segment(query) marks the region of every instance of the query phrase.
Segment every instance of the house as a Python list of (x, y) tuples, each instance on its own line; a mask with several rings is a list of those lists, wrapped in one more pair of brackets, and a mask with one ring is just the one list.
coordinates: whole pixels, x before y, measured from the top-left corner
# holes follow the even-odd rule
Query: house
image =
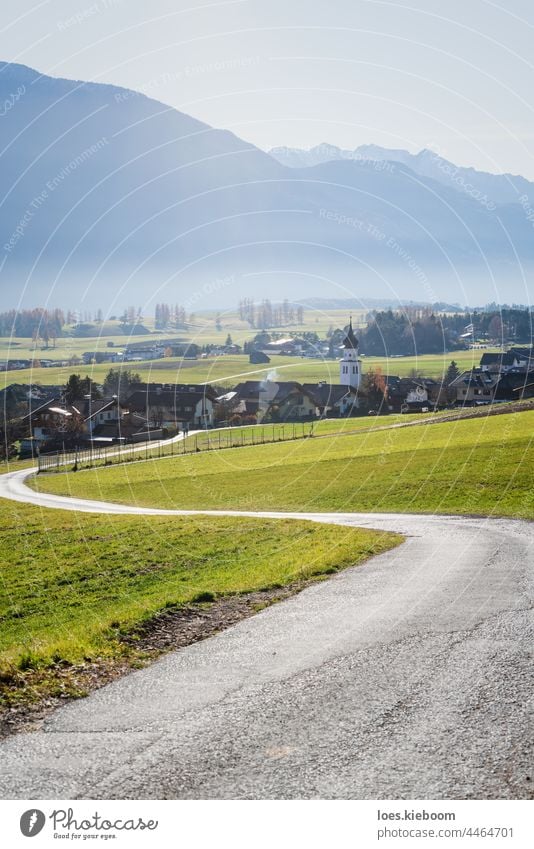
[(428, 412), (435, 409), (439, 395), (440, 384), (429, 378), (400, 378), (398, 386), (402, 400), (401, 412)]
[(0, 407), (3, 419), (9, 421), (26, 417), (32, 411), (47, 403), (51, 404), (61, 396), (62, 386), (41, 386), (30, 384), (12, 383), (0, 391)]
[(501, 376), (496, 387), (495, 396), (495, 400), (500, 401), (511, 401), (534, 397), (534, 370), (528, 371), (513, 371)]
[(215, 356), (220, 356), (230, 354), (234, 355), (238, 355), (242, 353), (242, 349), (240, 345), (232, 343), (225, 345), (211, 345), (206, 349), (206, 353)]
[(502, 352), (486, 353), (481, 357), (480, 366), (483, 371), (499, 373), (506, 373), (513, 370), (526, 371), (534, 369), (534, 353), (532, 348), (511, 347), (507, 352)]
[(82, 362), (87, 365), (95, 363), (97, 364), (111, 362), (109, 363), (114, 363), (122, 361), (125, 355), (120, 351), (97, 351), (95, 352), (84, 352), (82, 355)]
[(512, 368), (516, 368), (520, 366), (521, 360), (512, 350), (508, 352), (502, 352), (484, 353), (480, 360), (480, 367), (483, 372), (505, 372)]
[(144, 382), (132, 382), (130, 385), (130, 392), (149, 392), (159, 394), (171, 392), (176, 393), (196, 393), (203, 394), (213, 402), (217, 397), (217, 392), (210, 384), (191, 384)]
[(319, 411), (315, 397), (298, 382), (278, 382), (266, 380), (262, 381), (246, 381), (234, 387), (235, 397), (235, 403), (241, 403), (245, 410), (246, 415), (254, 415), (258, 422), (275, 421), (289, 421), (310, 420), (317, 417)]
[(456, 404), (469, 406), (492, 403), (495, 399), (497, 387), (501, 379), (499, 374), (482, 371), (482, 368), (475, 368), (461, 374), (450, 383), (449, 390), (456, 395)]
[(518, 361), (519, 367), (529, 370), (534, 369), (534, 351), (533, 347), (528, 347), (524, 348), (520, 347), (511, 347), (508, 353), (513, 354), (517, 361)]
[(96, 400), (88, 398), (84, 400), (82, 410), (87, 433), (89, 437), (93, 437), (101, 435), (101, 431), (104, 425), (108, 426), (108, 432), (112, 431), (110, 425), (114, 428), (116, 437), (120, 437), (120, 422), (126, 410), (117, 397), (110, 398), (112, 399)]
[(283, 355), (293, 355), (300, 354), (307, 345), (304, 340), (291, 337), (281, 338), (268, 342), (262, 346), (262, 350), (267, 353)]
[(132, 412), (125, 412), (119, 420), (106, 422), (97, 426), (94, 430), (92, 438), (93, 442), (103, 441), (114, 442), (118, 440), (131, 443), (132, 442), (149, 441), (155, 439), (160, 439), (164, 437), (163, 429), (156, 427), (143, 416)]
[(163, 358), (165, 351), (165, 346), (158, 344), (154, 344), (152, 345), (129, 345), (124, 352), (123, 360), (131, 362), (140, 361), (145, 361)]
[(17, 359), (6, 359), (2, 360), (0, 366), (0, 370), (4, 371), (13, 370), (21, 370), (31, 368), (34, 360), (27, 359), (23, 359), (19, 358)]
[(82, 411), (74, 405), (65, 404), (62, 398), (58, 398), (53, 401), (45, 403), (28, 414), (27, 418), (30, 434), (23, 442), (21, 449), (22, 454), (29, 447), (25, 443), (33, 442), (33, 448), (41, 449), (48, 443), (57, 443), (77, 441), (85, 432), (85, 428)]
[(337, 417), (350, 416), (357, 410), (359, 405), (358, 390), (353, 387), (341, 385), (329, 384), (321, 380), (318, 384), (308, 383), (303, 384), (303, 389), (313, 396), (316, 402), (317, 407), (321, 416), (328, 417)]
[(187, 427), (204, 428), (213, 426), (214, 420), (214, 393), (211, 387), (178, 385), (168, 389), (161, 388), (134, 391), (127, 400), (126, 405), (130, 413), (136, 413), (145, 417), (153, 426), (177, 430)]
[(430, 378), (419, 377), (415, 378), (403, 378), (396, 376), (388, 376), (385, 378), (387, 389), (388, 408), (392, 412), (427, 412), (441, 406), (446, 406), (449, 401), (447, 389), (442, 383)]
[(69, 404), (65, 402), (64, 396), (61, 391), (57, 396), (40, 403), (26, 417), (29, 435), (21, 446), (22, 453), (31, 449), (30, 453), (34, 453), (35, 448), (44, 449), (63, 443), (78, 444), (101, 437), (105, 425), (107, 428), (106, 437), (117, 439), (121, 437), (121, 420), (126, 410), (116, 397), (100, 400), (93, 399), (86, 397)]

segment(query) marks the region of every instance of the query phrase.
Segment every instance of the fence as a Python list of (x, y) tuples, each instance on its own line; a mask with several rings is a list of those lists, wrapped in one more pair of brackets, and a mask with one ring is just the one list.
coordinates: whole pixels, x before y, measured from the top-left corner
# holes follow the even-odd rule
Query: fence
[(177, 441), (149, 442), (142, 444), (115, 444), (107, 447), (93, 446), (44, 454), (38, 456), (38, 473), (61, 471), (66, 468), (79, 469), (125, 463), (134, 461), (195, 454), (200, 452), (252, 446), (313, 437), (313, 423), (287, 423), (282, 425), (256, 426), (201, 432)]

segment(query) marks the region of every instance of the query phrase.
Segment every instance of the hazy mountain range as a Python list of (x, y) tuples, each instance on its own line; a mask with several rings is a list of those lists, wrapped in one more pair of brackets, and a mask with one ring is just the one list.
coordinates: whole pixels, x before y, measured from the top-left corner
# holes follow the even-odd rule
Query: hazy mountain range
[(478, 200), (491, 209), (498, 204), (517, 203), (522, 195), (530, 193), (530, 197), (534, 199), (534, 184), (520, 176), (508, 174), (494, 174), (456, 165), (443, 157), (436, 151), (424, 149), (417, 154), (412, 154), (405, 150), (384, 148), (376, 145), (362, 145), (352, 150), (342, 149), (333, 145), (323, 143), (308, 150), (284, 147), (273, 148), (268, 152), (283, 165), (294, 168), (312, 167), (329, 161), (350, 161), (374, 163), (399, 163), (422, 177), (428, 177)]
[(50, 78), (21, 65), (0, 65), (0, 243), (2, 307), (15, 306), (24, 292), (24, 302), (111, 307), (131, 302), (144, 306), (161, 300), (182, 302), (190, 310), (235, 304), (241, 296), (283, 298), (368, 296), (431, 301), (526, 301), (524, 275), (534, 260), (534, 232), (526, 205), (518, 202), (517, 193), (534, 198), (534, 185), (524, 180), (459, 168), (453, 179), (430, 150), (417, 155), (367, 146), (351, 153), (325, 144), (306, 152), (278, 148), (268, 154), (225, 130), (216, 129), (142, 94), (112, 86)]

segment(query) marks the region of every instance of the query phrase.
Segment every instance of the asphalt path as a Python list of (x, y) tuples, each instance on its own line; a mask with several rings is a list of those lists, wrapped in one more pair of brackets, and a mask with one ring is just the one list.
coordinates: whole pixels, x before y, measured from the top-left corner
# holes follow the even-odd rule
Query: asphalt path
[[(401, 799), (532, 798), (531, 652), (534, 524), (515, 520), (387, 514), (205, 511), (201, 514), (305, 519), (345, 526), (363, 526), (401, 532), (408, 538), (400, 547), (343, 572), (204, 641), (169, 654), (158, 661), (56, 711), (37, 731), (13, 736), (0, 745), (0, 795), (4, 798), (385, 798)], [(158, 510), (36, 493), (25, 485), (31, 469), (0, 476), (0, 496), (48, 508), (116, 514), (192, 515), (201, 511)]]

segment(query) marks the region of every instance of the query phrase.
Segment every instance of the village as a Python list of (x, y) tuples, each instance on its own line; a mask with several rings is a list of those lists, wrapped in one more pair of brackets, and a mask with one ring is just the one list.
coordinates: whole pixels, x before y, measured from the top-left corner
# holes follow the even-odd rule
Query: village
[[(483, 353), (478, 366), (461, 373), (453, 359), (443, 380), (423, 376), (405, 377), (383, 373), (380, 369), (364, 371), (357, 338), (351, 320), (340, 338), (339, 383), (284, 381), (272, 370), (263, 379), (245, 380), (230, 387), (207, 383), (144, 382), (130, 371), (111, 370), (103, 385), (73, 373), (65, 386), (14, 386), (8, 388), (29, 405), (28, 412), (18, 420), (19, 456), (24, 458), (65, 448), (147, 442), (197, 430), (247, 425), (315, 421), (320, 419), (393, 414), (425, 414), (452, 407), (480, 406), (534, 397), (534, 357), (532, 348), (513, 347), (505, 352)], [(290, 354), (299, 343), (292, 339), (280, 339), (257, 346), (249, 352), (249, 362), (269, 364), (272, 352)], [(144, 347), (138, 346), (139, 356), (148, 354)], [(88, 353), (83, 362), (94, 361)], [(230, 339), (226, 347), (235, 352)], [(110, 353), (108, 363), (117, 362)], [(154, 357), (161, 354), (153, 348)]]
[(121, 847), (220, 849), (322, 849), (445, 846), (492, 838), (488, 848), (524, 849), (533, 843), (527, 804), (533, 800), (532, 639), (534, 620), (534, 138), (532, 128), (534, 2), (371, 0), (326, 2), (127, 0), (12, 0), (2, 4), (3, 53), (0, 62), (1, 171), (0, 430), (0, 798), (5, 849), (69, 841), (122, 840)]

